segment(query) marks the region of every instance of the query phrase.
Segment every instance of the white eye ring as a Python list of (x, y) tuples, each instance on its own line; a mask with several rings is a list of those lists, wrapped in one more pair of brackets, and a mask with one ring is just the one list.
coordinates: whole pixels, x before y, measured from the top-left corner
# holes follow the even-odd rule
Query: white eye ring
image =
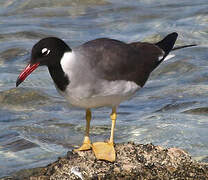
[(47, 55), (50, 53), (50, 50), (46, 48), (43, 48), (42, 50), (42, 54)]

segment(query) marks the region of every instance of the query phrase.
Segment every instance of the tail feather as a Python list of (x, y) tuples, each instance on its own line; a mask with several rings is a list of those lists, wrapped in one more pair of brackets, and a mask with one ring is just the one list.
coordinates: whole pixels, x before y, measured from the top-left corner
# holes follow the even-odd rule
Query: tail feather
[(160, 48), (165, 52), (163, 59), (160, 60), (162, 60), (166, 57), (173, 48), (173, 47), (178, 36), (179, 35), (175, 32), (172, 33), (168, 35), (162, 40), (155, 44), (156, 45)]
[(170, 51), (173, 51), (184, 48), (190, 47), (197, 46), (197, 44), (193, 44), (189, 45), (187, 45), (175, 47)]
[(167, 55), (171, 52), (169, 51), (174, 51), (180, 49), (190, 47), (197, 46), (196, 44), (186, 45), (182, 46), (174, 47), (175, 42), (178, 36), (179, 35), (175, 32), (172, 33), (168, 35), (162, 40), (155, 44), (156, 45), (164, 51), (164, 55), (162, 59), (160, 59), (159, 63), (166, 59)]

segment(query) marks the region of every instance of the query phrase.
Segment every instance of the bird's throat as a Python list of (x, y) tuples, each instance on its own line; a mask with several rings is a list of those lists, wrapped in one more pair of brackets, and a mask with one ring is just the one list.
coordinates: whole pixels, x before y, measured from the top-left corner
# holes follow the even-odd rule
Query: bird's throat
[(68, 77), (64, 72), (62, 68), (60, 63), (55, 64), (57, 65), (48, 66), (49, 72), (53, 80), (57, 87), (58, 88), (62, 91), (66, 91), (65, 90), (67, 86), (70, 82)]

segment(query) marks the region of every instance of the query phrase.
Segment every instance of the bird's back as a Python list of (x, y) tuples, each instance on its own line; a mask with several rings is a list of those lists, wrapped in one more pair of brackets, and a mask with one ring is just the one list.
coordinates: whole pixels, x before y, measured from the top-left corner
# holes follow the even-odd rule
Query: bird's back
[(95, 71), (97, 76), (103, 79), (110, 81), (121, 80), (132, 81), (142, 87), (146, 81), (149, 75), (157, 65), (158, 57), (163, 56), (163, 52), (160, 48), (153, 44), (137, 42), (129, 44), (117, 40), (111, 39), (106, 38), (96, 39), (97, 40), (90, 41), (78, 47), (79, 51), (82, 52), (85, 61), (89, 61), (89, 64), (92, 71)]

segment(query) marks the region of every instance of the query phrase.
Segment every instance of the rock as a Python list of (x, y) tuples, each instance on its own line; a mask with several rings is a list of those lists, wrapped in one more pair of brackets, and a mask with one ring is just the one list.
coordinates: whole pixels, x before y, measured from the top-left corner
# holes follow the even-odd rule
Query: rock
[(180, 111), (182, 109), (186, 108), (190, 106), (198, 103), (197, 101), (194, 101), (190, 102), (177, 102), (165, 105), (165, 106), (160, 109), (154, 112), (167, 112), (176, 111)]
[(1, 57), (6, 60), (11, 60), (18, 56), (22, 56), (26, 54), (27, 53), (26, 50), (25, 50), (18, 48), (12, 48), (8, 49), (0, 53), (0, 57)]
[(196, 67), (196, 66), (190, 63), (185, 60), (180, 60), (182, 61), (178, 61), (169, 63), (163, 65), (155, 71), (152, 74), (152, 78), (157, 78), (162, 75), (172, 75), (170, 76), (174, 75), (178, 76), (180, 74), (181, 76), (181, 74), (193, 71)]
[(13, 109), (17, 109), (15, 110), (22, 109), (28, 109), (39, 106), (48, 104), (50, 102), (50, 98), (44, 93), (37, 90), (34, 90), (26, 88), (15, 88), (5, 91), (1, 91), (0, 94), (0, 107), (4, 108)]
[[(13, 176), (9, 177), (6, 177), (0, 178), (0, 180), (28, 180), (26, 179), (30, 180), (28, 179), (32, 180), (33, 178), (32, 176), (35, 175), (34, 179), (38, 179), (37, 176), (43, 176), (40, 174), (44, 173), (45, 169), (43, 168), (32, 168), (34, 169), (20, 170), (19, 172), (15, 173), (16, 174), (12, 177)], [(39, 178), (41, 180), (45, 180), (40, 178)]]
[(208, 156), (206, 157), (205, 157), (200, 161), (203, 162), (208, 163)]
[(52, 163), (45, 167), (37, 169), (25, 170), (26, 175), (24, 175), (24, 171), (21, 171), (21, 173), (17, 173), (9, 177), (2, 178), (1, 180), (14, 180), (20, 179), (41, 180), (39, 179), (48, 180), (61, 180), (65, 179), (66, 180), (70, 179), (74, 180), (83, 179), (87, 180), (88, 179), (143, 179), (147, 180), (152, 179), (192, 179), (196, 180), (198, 179), (202, 180), (208, 179), (208, 163), (200, 163), (192, 160), (189, 154), (182, 150), (177, 148), (170, 148), (166, 149), (160, 146), (155, 146), (151, 144), (143, 145), (141, 144), (137, 145), (133, 143), (128, 143), (124, 144), (116, 144), (115, 147), (117, 159), (114, 163), (98, 160), (95, 157), (91, 150), (87, 151), (78, 152), (78, 153), (69, 151), (66, 157), (59, 158), (56, 162)]
[(0, 143), (1, 149), (5, 150), (6, 149), (8, 151), (16, 152), (19, 151), (32, 148), (37, 147), (38, 147), (38, 145), (28, 140), (24, 139), (20, 137), (15, 138), (17, 139), (12, 139), (11, 141), (7, 143), (3, 143), (3, 146), (2, 143)]
[(153, 43), (158, 42), (164, 38), (165, 37), (160, 36), (162, 35), (157, 34), (153, 34), (153, 35), (145, 37), (146, 38), (142, 39), (142, 42), (146, 42)]
[(208, 113), (208, 107), (199, 107), (201, 108), (197, 108), (184, 111), (183, 113), (191, 114), (200, 115), (207, 115)]

